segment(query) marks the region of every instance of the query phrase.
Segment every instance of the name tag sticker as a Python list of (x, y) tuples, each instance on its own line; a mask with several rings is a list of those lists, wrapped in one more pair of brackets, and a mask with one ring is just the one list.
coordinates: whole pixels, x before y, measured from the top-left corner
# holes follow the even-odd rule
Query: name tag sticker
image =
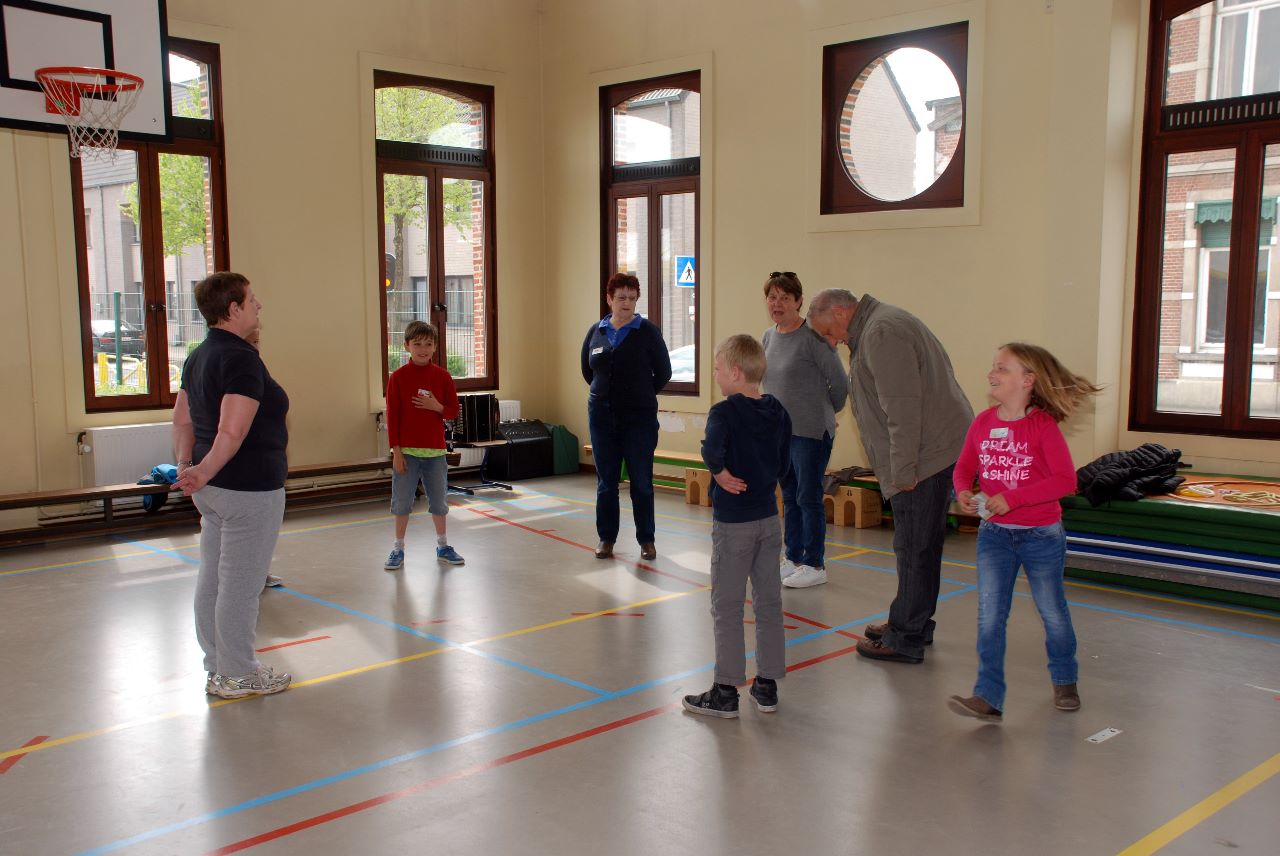
[(594, 348), (591, 352), (591, 355), (594, 355), (602, 353), (604, 349), (602, 346)]
[(995, 439), (1002, 439), (1007, 437), (1009, 431), (1008, 427), (1001, 427), (997, 428), (992, 428), (989, 437)]

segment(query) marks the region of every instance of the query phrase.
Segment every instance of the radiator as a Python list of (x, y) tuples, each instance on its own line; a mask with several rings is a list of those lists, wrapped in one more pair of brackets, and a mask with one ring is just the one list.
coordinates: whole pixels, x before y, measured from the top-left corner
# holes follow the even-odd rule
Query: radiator
[(134, 483), (148, 475), (155, 465), (165, 463), (175, 463), (172, 448), (172, 424), (167, 422), (158, 424), (141, 424), (92, 428), (84, 433), (82, 452), (82, 485), (89, 486)]
[(499, 400), (499, 415), (500, 421), (504, 422), (519, 421), (521, 418), (521, 402), (518, 400)]

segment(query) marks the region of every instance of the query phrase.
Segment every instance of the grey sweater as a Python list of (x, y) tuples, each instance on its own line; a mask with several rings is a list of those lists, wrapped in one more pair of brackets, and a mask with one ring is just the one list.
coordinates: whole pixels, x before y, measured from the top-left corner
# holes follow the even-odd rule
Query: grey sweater
[(918, 318), (903, 310), (864, 294), (849, 325), (847, 343), (851, 351), (849, 378), (852, 406), (867, 456), (886, 498), (956, 463), (974, 412), (957, 382), (948, 355), (939, 340)]
[(844, 407), (847, 396), (848, 377), (835, 350), (805, 322), (791, 333), (779, 333), (775, 327), (767, 328), (762, 337), (768, 368), (761, 389), (780, 401), (791, 419), (793, 436), (822, 440), (824, 432), (834, 438), (836, 431), (836, 413)]

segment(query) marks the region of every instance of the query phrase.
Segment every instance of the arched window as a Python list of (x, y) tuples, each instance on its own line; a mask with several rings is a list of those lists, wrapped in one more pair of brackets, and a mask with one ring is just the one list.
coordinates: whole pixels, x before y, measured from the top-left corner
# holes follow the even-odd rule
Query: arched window
[(402, 331), (414, 319), (430, 321), (441, 332), (435, 359), (454, 376), (458, 389), (492, 388), (497, 386), (496, 307), (492, 239), (493, 230), (492, 87), (375, 71), (375, 117), (379, 206), (379, 230), (383, 260), (379, 288), (382, 311), (384, 378), (406, 361)]
[(604, 234), (601, 310), (607, 312), (602, 285), (615, 271), (636, 274), (642, 289), (637, 311), (660, 328), (671, 354), (673, 374), (666, 393), (696, 393), (698, 389), (698, 318), (699, 296), (698, 232), (700, 168), (700, 72), (691, 72), (672, 76), (601, 87), (602, 148), (605, 162), (602, 192)]
[(193, 286), (211, 272), (229, 267), (218, 46), (170, 37), (168, 45), (172, 143), (157, 143), (120, 139), (115, 160), (72, 159), (74, 209), (86, 213), (77, 223), (86, 411), (171, 408), (178, 389), (181, 367), (189, 351), (202, 341), (208, 329), (194, 302)]
[(1130, 428), (1272, 439), (1280, 435), (1280, 376), (1277, 372), (1277, 347), (1280, 343), (1280, 261), (1277, 257), (1276, 199), (1280, 194), (1280, 0), (1157, 0), (1153, 3), (1144, 134)]

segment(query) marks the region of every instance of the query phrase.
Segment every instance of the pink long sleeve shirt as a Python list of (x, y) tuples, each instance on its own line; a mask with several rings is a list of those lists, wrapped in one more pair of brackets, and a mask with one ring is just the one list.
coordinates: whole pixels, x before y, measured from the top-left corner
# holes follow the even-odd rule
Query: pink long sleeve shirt
[(969, 428), (953, 476), (955, 491), (972, 490), (976, 477), (981, 491), (990, 497), (1003, 495), (1011, 508), (1008, 513), (990, 518), (993, 523), (1023, 526), (1042, 526), (1054, 524), (1061, 519), (1060, 498), (1076, 492), (1076, 473), (1068, 447), (1057, 423), (1045, 412), (1037, 410), (1018, 420), (1004, 421), (997, 416), (997, 407), (979, 413)]

